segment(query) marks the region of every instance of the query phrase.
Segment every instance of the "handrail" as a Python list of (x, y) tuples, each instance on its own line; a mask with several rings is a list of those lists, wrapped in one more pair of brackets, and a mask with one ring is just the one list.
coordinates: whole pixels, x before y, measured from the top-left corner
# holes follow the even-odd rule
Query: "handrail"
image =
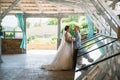
[[(114, 42), (118, 40), (119, 39), (116, 39), (108, 43), (96, 48), (92, 50), (79, 55), (78, 56), (78, 57), (81, 56), (85, 55), (91, 52), (103, 47)], [(79, 50), (78, 48), (77, 50)]]
[[(99, 18), (97, 18), (97, 16), (95, 15), (95, 13), (93, 13), (93, 11), (91, 10), (91, 8), (89, 8), (90, 7), (90, 4), (86, 5), (88, 9), (90, 10), (88, 11), (89, 15), (91, 17), (91, 19), (96, 20), (94, 21), (96, 24), (99, 24), (100, 23), (100, 25), (103, 25), (104, 28), (105, 28), (105, 30), (107, 30), (108, 33), (110, 33), (110, 32), (108, 32), (108, 30), (105, 28), (105, 25), (103, 25), (103, 23), (101, 23), (101, 21), (99, 21)], [(92, 14), (90, 15), (89, 11), (92, 12)], [(99, 21), (99, 23), (97, 23), (96, 21)], [(85, 1), (87, 3), (88, 1), (85, 0)], [(94, 17), (94, 16), (96, 16)]]
[(86, 69), (87, 69), (87, 68), (100, 63), (109, 59), (116, 56), (120, 55), (120, 51), (119, 53), (117, 53), (108, 57), (105, 58), (101, 60), (95, 62), (91, 64), (81, 68), (75, 71), (76, 72)]
[(87, 40), (86, 40), (80, 44), (82, 45), (93, 40), (102, 36), (103, 35), (98, 35), (97, 37), (97, 35), (93, 37)]
[[(102, 16), (104, 17), (105, 20), (107, 20), (109, 24), (113, 24), (113, 25), (116, 25), (109, 19), (109, 17), (107, 16), (107, 14), (105, 14), (105, 12), (100, 7), (105, 8), (103, 6), (100, 6), (98, 4), (95, 4), (96, 2), (95, 0), (90, 0), (94, 6), (96, 7), (97, 10), (102, 13)], [(115, 27), (111, 25), (110, 26), (115, 32), (119, 31), (117, 30), (117, 27)], [(113, 17), (111, 17), (111, 15), (109, 13), (108, 14), (110, 17), (113, 18)], [(106, 11), (106, 9), (104, 9)], [(101, 5), (100, 3), (98, 2)], [(104, 16), (104, 15), (106, 15)], [(117, 25), (119, 25), (117, 24)], [(98, 1), (98, 0), (97, 0)], [(99, 6), (99, 7), (98, 7)], [(109, 20), (108, 19), (109, 19)]]
[[(108, 26), (104, 24), (99, 20), (99, 18), (95, 15), (95, 13), (93, 13), (93, 11), (91, 10), (91, 8), (89, 8), (90, 7), (90, 4), (86, 5), (89, 9), (88, 13), (89, 13), (89, 16), (91, 17), (91, 19), (96, 20), (94, 21), (97, 24), (97, 26), (100, 26), (101, 27), (100, 25), (102, 25), (105, 30), (105, 34), (106, 34), (106, 31), (111, 34), (112, 33), (107, 30), (107, 28), (105, 26)], [(86, 3), (89, 2), (85, 0)], [(117, 31), (116, 29), (113, 30)], [(94, 1), (94, 4), (95, 4), (95, 1)], [(97, 5), (96, 7), (98, 7)], [(93, 2), (92, 2), (93, 5)], [(95, 21), (98, 21), (98, 22)], [(90, 14), (90, 13), (92, 13)], [(100, 22), (98, 23), (98, 22)], [(93, 0), (92, 0), (93, 1)], [(94, 5), (95, 6), (95, 5)], [(97, 8), (96, 8), (97, 9)], [(94, 17), (95, 16), (95, 17)]]
[(23, 32), (21, 31), (1, 31), (4, 32)]
[(102, 25), (105, 30), (109, 33), (111, 33), (106, 29), (106, 25), (101, 22), (101, 20), (99, 20), (99, 19), (95, 13), (93, 13), (93, 15), (95, 18), (95, 19), (99, 21), (100, 25)]
[[(106, 5), (100, 0), (97, 0), (99, 3), (104, 9), (105, 10), (106, 10), (106, 11), (114, 21), (120, 28), (120, 21), (119, 20), (109, 8), (106, 7), (108, 6), (104, 6)], [(107, 9), (106, 9), (106, 8), (107, 8)]]
[(105, 37), (105, 38), (98, 40), (88, 45), (81, 47), (80, 50), (89, 46), (101, 41), (109, 37)]
[[(73, 63), (73, 69), (75, 69), (76, 65), (77, 58), (76, 60), (77, 57), (77, 54), (76, 54), (78, 50), (76, 49), (74, 50)], [(102, 36), (100, 35), (98, 36), (97, 37), (98, 37)], [(96, 37), (92, 37), (95, 38), (96, 38)], [(90, 37), (90, 39), (91, 39), (91, 38)]]

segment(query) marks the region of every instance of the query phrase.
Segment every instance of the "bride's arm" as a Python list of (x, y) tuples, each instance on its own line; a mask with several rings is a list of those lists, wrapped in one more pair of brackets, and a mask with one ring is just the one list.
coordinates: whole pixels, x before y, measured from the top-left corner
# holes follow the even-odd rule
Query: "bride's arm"
[(72, 36), (69, 36), (67, 32), (65, 34), (65, 41), (69, 43), (71, 43), (73, 40)]

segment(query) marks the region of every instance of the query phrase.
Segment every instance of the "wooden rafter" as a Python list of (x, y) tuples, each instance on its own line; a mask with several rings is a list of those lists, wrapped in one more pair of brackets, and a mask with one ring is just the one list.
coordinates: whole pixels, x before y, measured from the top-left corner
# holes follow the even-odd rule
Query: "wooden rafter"
[(41, 7), (38, 0), (34, 0), (39, 10), (39, 12), (42, 12), (42, 5)]
[[(49, 13), (47, 14), (51, 13), (49, 14), (54, 13), (77, 13), (77, 12), (81, 13), (79, 12), (83, 13), (83, 11), (80, 6), (74, 5), (79, 3), (80, 2), (75, 3), (75, 1), (73, 2), (70, 1), (70, 2), (67, 1), (66, 3), (65, 0), (64, 0), (63, 4), (61, 1), (60, 5), (58, 1), (58, 3), (47, 0), (43, 1), (44, 0), (19, 0), (21, 1), (17, 4), (18, 5), (14, 7), (9, 13), (10, 14), (15, 12), (15, 14), (18, 10), (18, 12), (29, 13)], [(3, 0), (0, 2), (1, 4), (1, 9), (4, 9), (1, 11), (3, 11), (9, 8), (13, 2), (12, 0)]]
[(7, 8), (9, 9), (7, 9), (3, 12), (2, 13), (0, 16), (0, 19), (3, 19), (8, 13), (8, 12), (12, 10), (20, 0), (16, 0)]
[(57, 12), (60, 13), (61, 11), (61, 10), (60, 6), (56, 6), (57, 8)]
[(70, 15), (84, 15), (84, 13), (58, 13), (60, 14), (56, 13), (52, 13), (50, 14), (46, 13), (42, 13), (34, 14), (36, 13), (30, 14), (32, 13), (26, 13), (25, 16), (28, 17), (32, 17), (37, 18), (35, 17), (48, 18), (52, 18), (50, 17), (55, 18), (57, 18), (59, 15), (62, 19), (62, 17), (68, 17)]

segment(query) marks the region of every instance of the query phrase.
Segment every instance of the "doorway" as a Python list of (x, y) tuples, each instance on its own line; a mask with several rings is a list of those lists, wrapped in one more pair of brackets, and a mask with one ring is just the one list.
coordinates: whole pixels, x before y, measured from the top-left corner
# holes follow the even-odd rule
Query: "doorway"
[(57, 48), (57, 19), (55, 18), (27, 18), (26, 23), (27, 40), (27, 48), (28, 52), (30, 50), (56, 50)]

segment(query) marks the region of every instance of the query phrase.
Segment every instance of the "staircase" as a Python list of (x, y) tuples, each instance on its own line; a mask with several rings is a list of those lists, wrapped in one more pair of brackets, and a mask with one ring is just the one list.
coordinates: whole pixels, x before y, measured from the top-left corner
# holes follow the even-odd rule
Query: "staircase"
[(88, 15), (92, 18), (91, 19), (96, 26), (99, 30), (99, 33), (103, 35), (110, 36), (116, 38), (118, 38), (120, 36), (119, 32), (120, 34), (120, 22), (119, 17), (113, 12), (115, 11), (110, 8), (112, 7), (109, 7), (107, 2), (109, 1), (97, 0), (84, 0), (84, 2), (82, 2), (86, 4), (83, 4), (84, 11), (86, 11), (87, 14), (90, 14)]
[[(88, 65), (87, 66), (80, 69), (76, 70), (75, 74), (78, 74), (76, 73), (81, 72), (81, 74), (75, 79), (78, 80), (120, 80), (120, 75), (119, 77), (120, 71), (120, 39), (119, 41), (120, 35), (120, 2), (119, 0), (84, 0), (84, 3), (88, 4), (83, 6), (84, 7), (87, 14), (89, 14), (89, 15), (91, 19), (98, 29), (99, 31), (99, 35), (101, 35), (102, 39), (100, 40), (98, 40), (99, 37), (95, 38), (97, 39), (91, 39), (95, 41), (94, 44), (101, 44), (96, 48), (84, 54), (88, 54), (90, 52), (94, 53), (95, 50), (100, 49), (104, 50), (104, 54), (93, 63)], [(93, 6), (92, 10), (91, 8), (90, 10), (90, 6)], [(87, 68), (88, 68), (88, 70), (84, 70)], [(90, 40), (86, 41), (89, 42)], [(106, 37), (105, 39), (103, 38)], [(92, 43), (91, 45), (93, 45)], [(82, 54), (81, 56), (83, 56)], [(97, 53), (96, 54), (97, 56)]]
[[(86, 66), (86, 67), (90, 68), (88, 70), (84, 70), (87, 69), (83, 67), (83, 68), (78, 70), (77, 72), (76, 70), (76, 74), (78, 71), (81, 71), (81, 75), (75, 80), (119, 80), (120, 78), (119, 79), (120, 69), (119, 71), (120, 63), (120, 52), (119, 54), (120, 50), (120, 47), (119, 42), (120, 44), (119, 40), (116, 40), (116, 41), (112, 38), (107, 37), (107, 38), (99, 42), (100, 44), (102, 41), (103, 45), (104, 45), (106, 46), (102, 47), (106, 54), (101, 55), (101, 57), (95, 61), (95, 62), (91, 64)], [(117, 55), (115, 54), (119, 53), (118, 56), (113, 57), (111, 58), (107, 58), (113, 55)], [(107, 60), (103, 61), (101, 60), (105, 59)], [(91, 52), (94, 53), (94, 50)], [(99, 49), (101, 48), (96, 48)], [(107, 44), (106, 42), (107, 40)], [(108, 44), (109, 43), (111, 44)], [(96, 54), (97, 56), (97, 53)]]

